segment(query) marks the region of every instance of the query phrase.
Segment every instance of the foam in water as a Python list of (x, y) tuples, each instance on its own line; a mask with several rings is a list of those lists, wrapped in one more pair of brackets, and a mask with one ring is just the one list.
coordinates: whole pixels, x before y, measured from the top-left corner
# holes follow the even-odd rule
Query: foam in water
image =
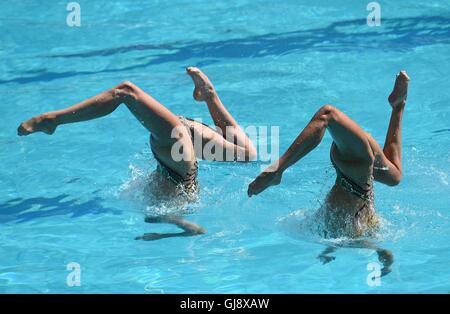
[(167, 180), (160, 175), (157, 171), (146, 169), (137, 164), (130, 163), (129, 167), (131, 175), (129, 179), (120, 186), (116, 194), (119, 199), (129, 202), (134, 206), (142, 209), (145, 214), (154, 216), (172, 214), (183, 215), (188, 214), (193, 212), (196, 206), (196, 196), (182, 194), (176, 197), (172, 197), (164, 192), (163, 186), (168, 184)]

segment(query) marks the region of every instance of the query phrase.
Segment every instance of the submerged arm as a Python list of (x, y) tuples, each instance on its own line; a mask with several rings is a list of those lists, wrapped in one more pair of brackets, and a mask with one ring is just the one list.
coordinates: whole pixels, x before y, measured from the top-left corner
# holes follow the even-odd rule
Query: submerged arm
[(136, 237), (136, 240), (141, 240), (150, 241), (157, 240), (165, 238), (178, 237), (186, 237), (199, 235), (207, 233), (204, 229), (199, 226), (195, 224), (185, 220), (180, 217), (171, 215), (167, 215), (165, 216), (152, 217), (148, 217), (144, 220), (149, 223), (167, 223), (175, 225), (185, 231), (176, 233), (147, 233), (142, 236)]

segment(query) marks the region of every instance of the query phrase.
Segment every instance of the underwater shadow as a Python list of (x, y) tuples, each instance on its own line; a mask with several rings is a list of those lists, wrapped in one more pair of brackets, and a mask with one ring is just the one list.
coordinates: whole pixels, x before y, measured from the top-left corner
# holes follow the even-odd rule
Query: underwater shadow
[(438, 16), (422, 17), (384, 18), (381, 27), (368, 27), (365, 19), (359, 19), (335, 22), (325, 27), (280, 33), (257, 35), (244, 38), (210, 42), (191, 42), (155, 45), (156, 44), (146, 44), (132, 45), (78, 53), (43, 56), (50, 58), (91, 58), (108, 56), (137, 51), (165, 50), (170, 52), (162, 54), (151, 54), (145, 62), (119, 68), (97, 71), (80, 71), (52, 72), (45, 69), (36, 70), (33, 77), (18, 77), (6, 80), (0, 80), (0, 84), (12, 82), (22, 84), (39, 81), (49, 81), (64, 78), (102, 73), (109, 73), (124, 72), (170, 62), (181, 62), (188, 65), (190, 59), (201, 59), (203, 65), (217, 62), (224, 58), (256, 58), (314, 51), (333, 52), (348, 52), (373, 50), (384, 51), (396, 51), (409, 50), (422, 46), (440, 44), (450, 44), (450, 17)]
[(97, 197), (94, 198), (85, 202), (80, 202), (76, 199), (68, 199), (69, 195), (65, 194), (60, 195), (55, 197), (38, 197), (26, 199), (18, 198), (9, 200), (2, 204), (0, 204), (0, 223), (5, 223), (9, 222), (22, 223), (36, 219), (54, 216), (70, 215), (71, 218), (74, 218), (90, 214), (96, 215), (100, 214), (111, 213), (118, 216), (122, 211), (112, 208), (102, 206), (102, 199)]

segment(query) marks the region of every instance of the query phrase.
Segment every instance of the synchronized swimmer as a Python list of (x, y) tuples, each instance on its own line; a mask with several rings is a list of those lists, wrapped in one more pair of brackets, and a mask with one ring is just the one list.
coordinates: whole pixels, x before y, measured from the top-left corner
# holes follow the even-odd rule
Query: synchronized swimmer
[[(333, 141), (330, 150), (330, 159), (336, 171), (336, 179), (335, 183), (326, 197), (324, 206), (319, 209), (317, 216), (323, 219), (324, 230), (322, 230), (324, 238), (348, 237), (354, 239), (370, 236), (380, 223), (375, 210), (374, 203), (373, 180), (390, 186), (394, 186), (400, 183), (402, 176), (402, 160), (401, 156), (402, 136), (402, 119), (407, 97), (409, 78), (405, 71), (401, 71), (397, 76), (393, 90), (388, 99), (392, 109), (388, 130), (383, 148), (366, 132), (356, 123), (338, 109), (330, 105), (326, 105), (320, 108), (308, 124), (283, 155), (263, 172), (249, 185), (248, 192), (249, 197), (259, 194), (269, 187), (281, 183), (283, 172), (309, 153), (320, 144), (326, 130), (331, 134)], [(392, 252), (377, 247), (367, 240), (351, 241), (349, 246), (375, 249), (383, 266), (382, 275), (389, 273), (393, 260)], [(325, 263), (335, 259), (327, 254), (335, 251), (337, 247), (329, 247), (318, 257)]]
[[(196, 194), (198, 187), (197, 179), (198, 173), (197, 158), (214, 161), (230, 161), (247, 162), (256, 158), (256, 148), (221, 101), (213, 85), (205, 74), (195, 67), (190, 67), (185, 70), (193, 81), (195, 86), (193, 94), (194, 99), (201, 102), (205, 102), (216, 127), (217, 131), (192, 119), (176, 115), (152, 97), (130, 81), (126, 81), (106, 91), (65, 109), (44, 113), (28, 120), (20, 125), (18, 129), (18, 135), (23, 136), (38, 132), (53, 134), (58, 126), (65, 124), (80, 122), (107, 116), (123, 103), (136, 118), (150, 133), (150, 146), (153, 154), (158, 163), (157, 170), (153, 179), (158, 182), (160, 193), (165, 197), (179, 198)], [(147, 216), (145, 221), (151, 223), (168, 223), (176, 225), (184, 231), (180, 233), (148, 233), (136, 239), (151, 240), (179, 236), (192, 236), (205, 233), (204, 229), (183, 219), (178, 215)], [(183, 157), (175, 159), (172, 149), (176, 144)], [(223, 155), (205, 153), (210, 146)], [(199, 139), (201, 145), (194, 145), (194, 139)]]
[[(100, 94), (67, 108), (42, 114), (23, 122), (18, 129), (18, 134), (22, 136), (38, 132), (53, 134), (58, 126), (100, 118), (113, 112), (119, 105), (124, 104), (150, 134), (150, 146), (153, 154), (158, 163), (157, 169), (159, 188), (165, 196), (173, 197), (195, 194), (198, 189), (198, 158), (213, 161), (229, 161), (248, 162), (256, 159), (256, 149), (254, 145), (221, 101), (213, 85), (205, 74), (197, 68), (191, 67), (185, 69), (193, 81), (195, 86), (193, 95), (195, 100), (206, 103), (217, 130), (187, 117), (177, 116), (133, 83), (126, 81)], [(393, 90), (388, 98), (392, 111), (385, 143), (383, 148), (355, 122), (338, 109), (330, 105), (322, 106), (280, 159), (275, 162), (257, 177), (248, 187), (248, 196), (258, 195), (270, 186), (280, 184), (283, 172), (313, 150), (321, 141), (327, 129), (333, 139), (330, 151), (331, 162), (336, 170), (336, 182), (326, 197), (325, 205), (319, 210), (324, 221), (323, 237), (332, 238), (343, 236), (356, 239), (369, 235), (378, 226), (379, 222), (374, 206), (373, 182), (377, 181), (390, 186), (398, 185), (402, 176), (401, 145), (402, 140), (401, 133), (402, 118), (406, 102), (409, 78), (404, 70), (397, 75)], [(184, 232), (163, 234), (155, 233), (148, 233), (136, 239), (153, 240), (176, 236), (191, 236), (205, 233), (204, 229), (175, 215), (147, 216), (146, 221), (152, 223), (172, 223), (181, 228)], [(390, 252), (365, 244), (365, 246), (374, 248), (385, 265), (385, 271), (388, 272), (392, 259)], [(319, 257), (325, 262), (331, 260), (327, 254), (333, 252), (336, 248), (328, 248)], [(173, 158), (173, 145), (178, 145), (182, 158)], [(212, 154), (205, 153), (207, 147), (217, 150)], [(193, 145), (196, 138), (201, 138), (201, 145)]]

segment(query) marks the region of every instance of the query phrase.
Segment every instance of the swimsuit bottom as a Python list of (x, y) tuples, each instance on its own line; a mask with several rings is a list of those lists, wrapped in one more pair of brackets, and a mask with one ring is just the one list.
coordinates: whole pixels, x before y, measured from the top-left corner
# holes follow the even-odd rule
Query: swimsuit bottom
[[(198, 163), (196, 159), (194, 163), (192, 169), (183, 176), (178, 173), (172, 169), (161, 160), (153, 150), (152, 151), (155, 158), (158, 163), (157, 170), (159, 172), (166, 177), (169, 181), (173, 182), (176, 186), (181, 187), (185, 192), (190, 193), (195, 193), (198, 189), (198, 182), (197, 178), (198, 174)], [(192, 143), (193, 142), (194, 134), (194, 125), (192, 122), (194, 120), (179, 116), (180, 121), (187, 131), (191, 138)]]
[(341, 186), (348, 192), (354, 195), (363, 200), (363, 205), (359, 208), (355, 214), (354, 219), (355, 227), (361, 230), (377, 226), (378, 224), (378, 219), (373, 205), (374, 201), (373, 185), (372, 182), (368, 183), (364, 187), (360, 185), (352, 179), (343, 173), (339, 167), (337, 166), (330, 152), (330, 158), (337, 175), (336, 182)]
[(335, 168), (337, 177), (336, 182), (340, 185), (347, 191), (352, 194), (366, 201), (373, 201), (373, 193), (372, 184), (367, 184), (364, 188), (342, 172), (333, 159), (331, 152), (330, 154), (330, 159), (333, 166)]

